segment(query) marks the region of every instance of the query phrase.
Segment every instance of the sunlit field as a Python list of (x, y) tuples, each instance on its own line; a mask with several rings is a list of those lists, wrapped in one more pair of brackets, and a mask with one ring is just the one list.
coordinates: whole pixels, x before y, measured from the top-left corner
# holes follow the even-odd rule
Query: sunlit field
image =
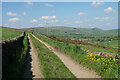
[(15, 29), (3, 28), (2, 26), (2, 40), (6, 40), (11, 39), (17, 37), (22, 34), (22, 31), (14, 30)]

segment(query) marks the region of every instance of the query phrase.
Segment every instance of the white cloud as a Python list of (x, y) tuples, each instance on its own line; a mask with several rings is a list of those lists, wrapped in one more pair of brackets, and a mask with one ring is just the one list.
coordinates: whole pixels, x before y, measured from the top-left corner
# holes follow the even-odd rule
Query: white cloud
[(86, 15), (86, 13), (81, 12), (77, 14), (79, 15), (77, 16), (81, 16)]
[(33, 23), (39, 22), (35, 19), (34, 19), (30, 22)]
[(94, 24), (90, 24), (88, 25), (92, 27), (90, 28), (96, 28), (94, 26), (96, 25)]
[(109, 7), (105, 9), (104, 8), (104, 12), (109, 13), (115, 12), (114, 11), (112, 7)]
[(4, 26), (8, 26), (8, 24), (4, 24)]
[(26, 16), (27, 15), (26, 12), (23, 12), (23, 16)]
[(42, 27), (44, 25), (42, 24), (38, 24), (38, 26)]
[(63, 20), (65, 22), (69, 22), (67, 20)]
[(96, 7), (100, 6), (104, 4), (104, 2), (92, 2), (92, 6)]
[(57, 18), (56, 20), (44, 21), (45, 24), (54, 23), (60, 22), (59, 21)]
[(56, 19), (56, 16), (43, 16), (39, 19)]
[(72, 24), (66, 20), (64, 20), (62, 21), (66, 24)]
[(84, 22), (82, 21), (76, 21), (73, 23), (78, 24), (82, 24)]
[(56, 23), (60, 21), (58, 20), (51, 20), (52, 23)]
[(112, 24), (110, 23), (106, 23), (107, 26), (110, 26)]
[(15, 17), (16, 18), (12, 18), (7, 21), (11, 22), (16, 22), (20, 20), (19, 18)]
[(95, 19), (99, 21), (104, 21), (111, 20), (111, 18), (109, 17), (96, 17)]
[(54, 5), (46, 3), (45, 5), (44, 3), (45, 6), (50, 7), (54, 7)]
[(17, 16), (17, 14), (16, 13), (8, 12), (7, 11), (6, 15), (11, 16)]

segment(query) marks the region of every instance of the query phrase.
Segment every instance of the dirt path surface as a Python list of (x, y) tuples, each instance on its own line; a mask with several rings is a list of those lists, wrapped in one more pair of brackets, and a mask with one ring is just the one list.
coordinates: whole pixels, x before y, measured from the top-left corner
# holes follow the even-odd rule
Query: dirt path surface
[(43, 41), (39, 39), (33, 35), (32, 36), (34, 37), (42, 43), (56, 54), (66, 66), (76, 77), (77, 78), (102, 78), (96, 74), (97, 73), (92, 70), (87, 69), (89, 68), (83, 67), (83, 66), (72, 59), (69, 57), (71, 56), (69, 56), (66, 54), (65, 54), (51, 46)]
[(24, 78), (43, 78), (43, 77), (40, 67), (40, 62), (38, 58), (38, 54), (32, 43), (31, 39), (30, 38), (28, 34), (28, 36), (29, 40), (31, 49), (30, 48), (30, 53), (28, 58), (28, 62), (27, 62), (25, 71), (24, 76)]

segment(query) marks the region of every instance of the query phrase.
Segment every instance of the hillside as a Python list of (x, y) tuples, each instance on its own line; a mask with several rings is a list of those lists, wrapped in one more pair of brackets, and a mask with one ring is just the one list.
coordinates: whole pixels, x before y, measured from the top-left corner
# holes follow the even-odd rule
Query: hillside
[[(117, 29), (111, 30), (102, 30), (98, 28), (76, 28), (68, 27), (64, 27), (58, 26), (60, 27), (41, 27), (29, 28), (25, 28), (25, 30), (28, 30), (36, 32), (42, 34), (47, 34), (52, 35), (61, 36), (74, 37), (72, 36), (76, 37), (74, 36), (79, 37), (86, 37), (91, 36), (89, 37), (93, 37), (97, 36), (95, 37), (100, 36), (117, 36), (118, 34), (118, 30)], [(48, 30), (48, 34), (47, 32)]]
[(2, 31), (2, 40), (6, 40), (14, 38), (20, 35), (21, 33), (22, 35), (22, 31), (15, 29), (3, 27), (0, 27), (0, 28)]

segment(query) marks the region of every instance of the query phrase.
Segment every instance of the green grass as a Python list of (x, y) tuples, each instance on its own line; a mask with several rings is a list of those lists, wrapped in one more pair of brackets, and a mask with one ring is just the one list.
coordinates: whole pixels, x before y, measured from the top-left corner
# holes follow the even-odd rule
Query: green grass
[[(2, 27), (2, 40), (6, 40), (14, 38), (20, 35), (21, 33), (22, 35), (22, 32), (17, 30), (5, 28)], [(1, 28), (1, 27), (0, 26), (0, 28)]]
[[(49, 35), (53, 35), (59, 37), (57, 36), (62, 37), (68, 38), (81, 39), (81, 38), (86, 39), (86, 38), (89, 39), (87, 38), (93, 39), (100, 38), (101, 40), (101, 37), (113, 37), (118, 36), (118, 29), (108, 30), (102, 30), (98, 28), (77, 28), (71, 27), (57, 26), (54, 27), (50, 26), (52, 27), (41, 27), (27, 28), (24, 30), (28, 30), (36, 32), (40, 34), (47, 34), (47, 30), (48, 28), (48, 33)], [(90, 38), (90, 37), (94, 37), (95, 38)]]
[[(104, 78), (118, 78), (118, 65), (120, 65), (120, 64), (117, 63), (119, 63), (117, 59), (114, 63), (114, 59), (116, 58), (111, 58), (111, 61), (109, 57), (101, 56), (95, 56), (93, 55), (89, 57), (87, 57), (88, 53), (87, 53), (82, 50), (81, 51), (81, 46), (79, 45), (74, 44), (70, 44), (66, 42), (61, 42), (46, 38), (47, 37), (43, 37), (36, 34), (34, 34), (35, 36), (51, 45), (54, 47), (59, 49), (67, 54), (72, 58), (81, 64), (82, 64), (87, 67), (91, 69), (94, 69), (97, 73), (98, 74)], [(108, 70), (110, 68), (109, 66), (111, 66), (112, 63), (112, 66), (112, 70)], [(98, 58), (99, 60), (100, 58), (100, 61), (101, 62), (96, 62)], [(107, 69), (108, 71), (104, 71), (104, 69)], [(111, 62), (110, 64), (109, 64), (106, 63)], [(105, 64), (109, 65), (107, 66), (103, 64)], [(104, 61), (101, 60), (102, 59), (104, 59)], [(85, 46), (84, 47), (85, 49)], [(86, 47), (87, 49), (87, 46)], [(119, 68), (120, 70), (120, 67)]]
[(2, 28), (0, 26), (0, 41), (2, 41)]
[(90, 67), (91, 68), (92, 68), (98, 72), (99, 74), (100, 75), (106, 78), (118, 78), (119, 76), (118, 72), (119, 72), (120, 67), (119, 64), (120, 66), (118, 59), (116, 59), (113, 57), (100, 56), (96, 54), (89, 53), (86, 55), (86, 59), (85, 60), (87, 64), (86, 65)]
[(44, 76), (44, 78), (75, 78), (75, 77), (63, 63), (57, 56), (44, 45), (39, 42), (39, 41), (34, 38), (32, 38), (34, 37), (30, 35), (32, 41), (39, 54), (38, 55), (40, 61), (41, 69), (42, 67), (42, 72)]
[(111, 40), (113, 41), (108, 42), (110, 41), (97, 42), (93, 44), (96, 44), (102, 46), (104, 46), (110, 48), (118, 49), (118, 40)]
[(118, 51), (115, 49), (104, 49), (91, 46), (87, 45), (77, 45), (84, 49), (91, 50), (94, 52), (105, 52), (110, 53), (114, 53), (118, 54)]

